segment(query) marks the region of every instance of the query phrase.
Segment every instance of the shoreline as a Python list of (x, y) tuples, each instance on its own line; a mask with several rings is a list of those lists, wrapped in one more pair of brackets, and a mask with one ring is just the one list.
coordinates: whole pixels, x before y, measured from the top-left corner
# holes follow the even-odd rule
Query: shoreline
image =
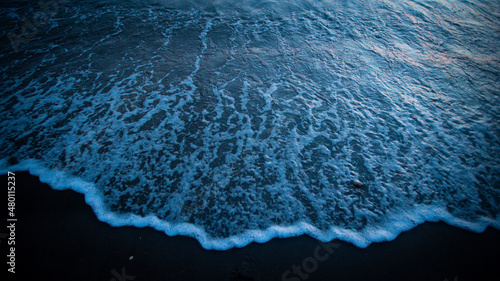
[[(349, 243), (337, 240), (325, 244), (305, 235), (292, 238), (275, 238), (265, 243), (252, 243), (242, 248), (235, 248), (224, 251), (204, 250), (195, 238), (179, 236), (171, 237), (150, 227), (138, 228), (130, 226), (114, 227), (98, 220), (90, 206), (85, 203), (84, 195), (71, 190), (55, 190), (27, 172), (16, 172), (16, 183), (16, 273), (7, 275), (8, 280), (26, 280), (36, 278), (42, 280), (229, 280), (438, 280), (485, 280), (489, 276), (500, 273), (500, 231), (489, 226), (484, 233), (474, 233), (439, 222), (428, 222), (402, 233), (394, 241), (373, 243), (366, 248), (359, 248)], [(7, 274), (7, 240), (0, 237), (3, 261), (3, 271)], [(2, 182), (7, 183), (7, 175), (2, 175)], [(7, 191), (2, 196), (7, 203)]]

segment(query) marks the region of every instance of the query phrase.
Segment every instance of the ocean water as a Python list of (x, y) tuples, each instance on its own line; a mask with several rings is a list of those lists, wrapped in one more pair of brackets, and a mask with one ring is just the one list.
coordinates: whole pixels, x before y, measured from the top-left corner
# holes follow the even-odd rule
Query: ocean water
[[(500, 3), (494, 0), (344, 1), (140, 1), (45, 1), (4, 1), (0, 6), (0, 91), (0, 172), (28, 170), (56, 189), (73, 189), (84, 194), (99, 219), (115, 226), (151, 226), (170, 235), (186, 235), (196, 238), (204, 248), (223, 250), (272, 239), (307, 234), (325, 242), (337, 238), (364, 248), (373, 242), (389, 240), (425, 221), (440, 221), (479, 233), (489, 226), (500, 227)], [(355, 179), (363, 182), (361, 189), (353, 186)]]

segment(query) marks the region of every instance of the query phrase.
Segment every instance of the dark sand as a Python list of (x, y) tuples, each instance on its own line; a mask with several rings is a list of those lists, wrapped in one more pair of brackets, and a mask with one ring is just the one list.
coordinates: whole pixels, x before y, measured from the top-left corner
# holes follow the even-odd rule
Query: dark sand
[[(83, 195), (70, 190), (56, 191), (39, 182), (38, 178), (21, 172), (16, 174), (16, 274), (7, 273), (7, 238), (0, 236), (0, 246), (3, 266), (0, 280), (84, 280), (88, 281), (107, 280), (121, 281), (130, 280), (355, 280), (450, 280), (493, 280), (500, 277), (500, 231), (490, 228), (480, 235), (440, 223), (427, 223), (402, 234), (394, 241), (373, 244), (364, 250), (342, 241), (332, 241), (337, 246), (328, 249), (318, 248), (319, 242), (307, 236), (285, 239), (275, 239), (263, 244), (253, 243), (243, 248), (224, 251), (208, 251), (203, 249), (195, 239), (184, 237), (168, 237), (163, 233), (150, 228), (121, 227), (115, 228), (97, 220), (91, 209), (84, 201)], [(4, 174), (0, 179), (4, 186), (2, 196), (6, 214), (7, 178)], [(292, 272), (294, 264), (302, 266), (304, 261), (309, 273), (303, 268), (296, 275)], [(7, 232), (5, 218), (0, 235)], [(283, 273), (290, 269), (287, 279), (283, 279)]]

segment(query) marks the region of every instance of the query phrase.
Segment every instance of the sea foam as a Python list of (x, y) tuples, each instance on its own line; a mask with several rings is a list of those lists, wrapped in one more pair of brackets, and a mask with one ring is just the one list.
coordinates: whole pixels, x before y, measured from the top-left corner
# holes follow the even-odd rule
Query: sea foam
[[(92, 208), (98, 219), (115, 227), (125, 226), (146, 227), (151, 227), (170, 236), (182, 235), (194, 238), (207, 250), (225, 250), (237, 247), (243, 247), (253, 242), (264, 243), (275, 238), (283, 238), (296, 237), (302, 235), (308, 235), (323, 242), (327, 242), (337, 239), (351, 243), (360, 248), (364, 248), (375, 242), (391, 241), (403, 232), (409, 230), (422, 223), (442, 221), (454, 226), (480, 233), (490, 226), (500, 229), (500, 219), (482, 218), (474, 223), (456, 218), (440, 206), (416, 206), (413, 212), (408, 212), (392, 216), (382, 225), (368, 227), (360, 232), (338, 227), (332, 227), (324, 232), (305, 222), (301, 222), (288, 226), (272, 226), (266, 229), (258, 230), (247, 230), (240, 234), (221, 239), (210, 237), (201, 227), (188, 223), (181, 223), (177, 224), (164, 221), (153, 215), (143, 217), (131, 214), (117, 214), (109, 211), (103, 202), (102, 196), (93, 184), (65, 174), (64, 172), (47, 169), (33, 160), (27, 160), (6, 169), (0, 169), (0, 174), (5, 174), (9, 171), (28, 171), (33, 175), (38, 176), (40, 181), (49, 185), (56, 190), (62, 190), (71, 189), (85, 195), (85, 201)], [(5, 159), (0, 159), (0, 167), (8, 166)]]

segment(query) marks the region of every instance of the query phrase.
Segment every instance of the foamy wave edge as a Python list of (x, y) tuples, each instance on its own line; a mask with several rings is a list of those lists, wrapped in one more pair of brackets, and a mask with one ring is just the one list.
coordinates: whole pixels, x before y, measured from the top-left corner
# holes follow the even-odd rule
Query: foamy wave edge
[(500, 214), (495, 218), (481, 217), (477, 222), (471, 222), (454, 217), (442, 206), (430, 206), (422, 205), (414, 207), (410, 212), (390, 215), (384, 224), (365, 228), (362, 232), (353, 231), (334, 226), (327, 231), (322, 231), (305, 222), (299, 222), (290, 226), (273, 226), (264, 230), (247, 230), (241, 234), (222, 239), (211, 238), (201, 227), (188, 223), (171, 223), (161, 220), (155, 216), (142, 217), (131, 214), (125, 215), (113, 213), (107, 210), (99, 193), (94, 184), (86, 182), (76, 177), (68, 175), (61, 171), (48, 169), (35, 159), (24, 160), (15, 165), (9, 165), (7, 159), (0, 159), (0, 173), (28, 171), (32, 175), (39, 177), (40, 181), (47, 184), (56, 190), (64, 190), (69, 189), (84, 194), (86, 203), (91, 207), (99, 220), (115, 227), (125, 226), (144, 227), (151, 227), (170, 236), (180, 235), (195, 238), (205, 250), (227, 250), (233, 248), (241, 248), (253, 242), (264, 243), (274, 238), (286, 238), (307, 235), (324, 242), (328, 242), (337, 239), (351, 243), (360, 248), (366, 248), (372, 243), (377, 242), (392, 241), (401, 233), (409, 230), (425, 222), (435, 222), (442, 221), (452, 226), (478, 233), (484, 232), (489, 225), (500, 230)]

